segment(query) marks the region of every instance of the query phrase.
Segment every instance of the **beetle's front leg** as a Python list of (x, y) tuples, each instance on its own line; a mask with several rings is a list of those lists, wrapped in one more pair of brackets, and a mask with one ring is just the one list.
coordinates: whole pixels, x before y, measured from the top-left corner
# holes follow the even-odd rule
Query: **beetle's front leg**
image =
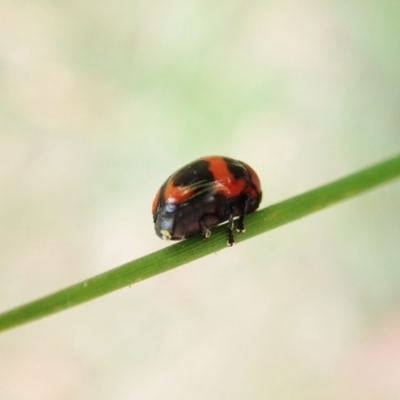
[(211, 213), (203, 215), (200, 219), (199, 222), (200, 231), (205, 239), (208, 239), (211, 235), (211, 230), (210, 228), (218, 224), (221, 221), (213, 214)]
[(209, 226), (207, 226), (206, 221), (203, 219), (201, 219), (199, 223), (200, 225), (201, 232), (204, 238), (204, 239), (208, 239), (211, 235), (211, 231)]

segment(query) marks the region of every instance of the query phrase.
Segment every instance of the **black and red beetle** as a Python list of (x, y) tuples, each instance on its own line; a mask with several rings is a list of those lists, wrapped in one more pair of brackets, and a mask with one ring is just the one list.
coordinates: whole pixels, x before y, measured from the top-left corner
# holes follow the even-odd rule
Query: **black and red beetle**
[(152, 211), (156, 234), (163, 239), (170, 240), (180, 240), (201, 232), (206, 239), (211, 235), (210, 228), (228, 220), (228, 245), (232, 246), (234, 242), (234, 217), (238, 217), (237, 232), (245, 232), (244, 221), (245, 214), (253, 212), (257, 209), (261, 201), (262, 195), (260, 181), (254, 170), (244, 162), (221, 156), (207, 156), (194, 161), (186, 165), (171, 175), (161, 187), (157, 193), (153, 202)]

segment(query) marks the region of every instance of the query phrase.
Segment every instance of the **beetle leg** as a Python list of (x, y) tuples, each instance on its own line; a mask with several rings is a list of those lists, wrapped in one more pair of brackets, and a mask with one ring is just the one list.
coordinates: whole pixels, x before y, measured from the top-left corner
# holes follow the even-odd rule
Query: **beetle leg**
[(232, 211), (232, 209), (229, 213), (228, 228), (228, 240), (227, 245), (229, 246), (231, 246), (235, 243), (233, 231), (234, 229), (234, 215)]
[(244, 222), (244, 218), (247, 212), (248, 206), (248, 204), (250, 200), (250, 196), (246, 195), (244, 200), (243, 203), (238, 220), (237, 232), (242, 233), (246, 232), (245, 231)]
[(211, 235), (211, 231), (207, 224), (205, 223), (204, 219), (200, 219), (199, 225), (200, 223), (201, 232), (204, 238), (204, 239), (208, 239)]

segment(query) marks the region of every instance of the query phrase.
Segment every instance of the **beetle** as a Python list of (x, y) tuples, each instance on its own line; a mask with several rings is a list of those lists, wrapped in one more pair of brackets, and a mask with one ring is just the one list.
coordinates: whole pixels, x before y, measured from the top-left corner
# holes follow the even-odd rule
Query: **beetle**
[(197, 233), (201, 233), (205, 239), (211, 236), (210, 228), (228, 220), (228, 246), (232, 246), (234, 242), (234, 218), (238, 216), (237, 231), (241, 233), (245, 231), (244, 222), (245, 214), (254, 212), (258, 208), (262, 198), (262, 192), (259, 178), (255, 171), (245, 162), (222, 156), (207, 156), (196, 160), (184, 166), (171, 175), (164, 183), (158, 191), (152, 205), (152, 211), (156, 235), (165, 240), (180, 240), (191, 236)]

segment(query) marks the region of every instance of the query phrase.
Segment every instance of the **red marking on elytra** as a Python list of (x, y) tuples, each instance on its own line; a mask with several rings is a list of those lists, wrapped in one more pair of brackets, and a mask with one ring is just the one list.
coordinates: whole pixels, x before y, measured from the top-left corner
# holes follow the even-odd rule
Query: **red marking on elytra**
[(209, 171), (213, 172), (214, 180), (214, 190), (217, 192), (222, 192), (225, 196), (229, 197), (233, 197), (239, 195), (243, 190), (246, 184), (245, 179), (236, 179), (229, 170), (226, 162), (223, 158), (215, 156), (201, 158), (204, 160), (209, 162)]
[(241, 163), (246, 167), (246, 168), (250, 174), (251, 180), (258, 192), (261, 192), (261, 184), (258, 176), (253, 169), (249, 165), (244, 162)]
[(180, 203), (189, 198), (193, 193), (193, 189), (189, 186), (175, 186), (174, 184), (174, 180), (170, 179), (167, 184), (165, 190), (164, 195), (166, 202), (175, 203)]

